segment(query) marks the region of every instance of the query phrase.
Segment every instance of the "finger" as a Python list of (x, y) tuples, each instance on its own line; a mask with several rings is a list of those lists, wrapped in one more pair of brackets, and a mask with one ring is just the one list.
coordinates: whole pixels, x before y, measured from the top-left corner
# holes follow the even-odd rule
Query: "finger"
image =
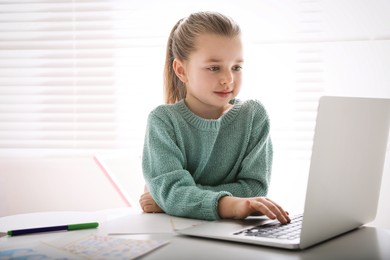
[(285, 212), (283, 208), (278, 205), (278, 204), (267, 198), (266, 199), (267, 203), (266, 201), (265, 203), (270, 210), (275, 214), (277, 219), (282, 223), (285, 224), (290, 222), (291, 221), (288, 214)]
[(260, 213), (267, 216), (267, 217), (271, 219), (275, 219), (276, 217), (276, 215), (262, 202), (255, 200), (250, 200), (250, 204), (251, 208)]
[(145, 208), (147, 206), (145, 204), (140, 202), (141, 209), (145, 212), (147, 212)]
[(142, 198), (150, 197), (151, 196), (149, 192), (146, 192), (142, 194), (141, 197)]
[(277, 216), (280, 211), (280, 214), (287, 220), (288, 224), (291, 220), (289, 216), (289, 213), (286, 211), (279, 205), (275, 202), (268, 198), (265, 199), (267, 200), (271, 203), (276, 207), (277, 207), (277, 208), (279, 212), (275, 212), (273, 213), (277, 213)]
[(153, 207), (149, 205), (147, 207), (146, 205), (143, 209), (144, 212), (149, 213), (153, 213), (154, 211), (154, 207)]
[(155, 200), (147, 199), (142, 199), (144, 200), (140, 200), (140, 204), (145, 205), (155, 205), (157, 204), (153, 201)]
[(139, 199), (139, 203), (146, 203), (144, 202), (148, 201), (148, 199), (144, 197), (142, 197)]
[(141, 195), (141, 196), (139, 200), (139, 202), (144, 201), (154, 201), (154, 200), (150, 194), (145, 194)]
[(262, 208), (264, 214), (271, 219), (276, 219), (280, 222), (284, 224), (288, 223), (289, 221), (284, 215), (282, 212), (283, 210), (281, 211), (278, 206), (273, 203), (269, 200), (265, 198), (259, 198), (258, 197), (257, 202), (264, 206), (260, 207)]

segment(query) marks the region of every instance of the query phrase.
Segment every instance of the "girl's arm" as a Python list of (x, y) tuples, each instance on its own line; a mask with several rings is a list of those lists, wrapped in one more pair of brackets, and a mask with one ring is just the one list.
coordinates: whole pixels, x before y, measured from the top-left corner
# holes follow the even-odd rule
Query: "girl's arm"
[[(243, 219), (251, 215), (261, 213), (259, 214), (265, 215), (271, 219), (278, 219), (282, 223), (290, 223), (289, 213), (285, 211), (279, 205), (267, 198), (262, 197), (248, 198), (241, 198), (226, 196), (221, 198), (218, 202), (218, 213), (221, 218)], [(149, 192), (145, 192), (141, 197), (140, 202), (141, 207), (145, 213), (163, 213), (164, 211), (157, 205)]]
[(214, 220), (219, 218), (217, 207), (219, 198), (232, 195), (226, 191), (219, 191), (219, 192), (202, 189), (197, 187), (192, 175), (185, 169), (186, 159), (177, 145), (176, 141), (176, 137), (170, 125), (158, 117), (152, 114), (149, 118), (147, 127), (143, 157), (143, 169), (144, 177), (148, 185), (148, 189), (156, 204), (165, 212), (171, 215), (201, 219)]

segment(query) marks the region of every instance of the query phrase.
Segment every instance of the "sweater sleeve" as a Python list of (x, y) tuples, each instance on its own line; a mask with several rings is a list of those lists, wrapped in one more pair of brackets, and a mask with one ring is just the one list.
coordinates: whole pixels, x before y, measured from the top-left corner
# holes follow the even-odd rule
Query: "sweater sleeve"
[(178, 145), (173, 127), (167, 120), (163, 120), (155, 114), (151, 113), (148, 119), (143, 156), (143, 172), (145, 180), (152, 195), (157, 204), (168, 214), (178, 216), (209, 220), (214, 220), (219, 218), (218, 211), (218, 201), (221, 197), (231, 195), (228, 191), (215, 191), (204, 189), (197, 187), (191, 174), (185, 168), (186, 161), (185, 155)]
[(213, 191), (226, 191), (237, 197), (245, 197), (266, 196), (268, 192), (272, 167), (273, 153), (273, 148), (270, 136), (270, 125), (268, 115), (262, 106), (257, 106), (253, 114), (250, 119), (252, 123), (246, 125), (251, 125), (250, 134), (244, 155), (241, 159), (239, 169), (234, 181), (214, 186), (210, 186), (198, 185), (201, 189), (205, 189)]

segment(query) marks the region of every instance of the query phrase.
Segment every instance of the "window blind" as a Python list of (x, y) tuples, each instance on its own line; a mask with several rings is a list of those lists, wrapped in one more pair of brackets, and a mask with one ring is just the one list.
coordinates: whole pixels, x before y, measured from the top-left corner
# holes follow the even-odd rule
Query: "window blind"
[(18, 153), (23, 150), (52, 152), (91, 153), (101, 150), (129, 149), (140, 155), (147, 115), (151, 109), (162, 103), (162, 74), (167, 36), (176, 21), (192, 12), (203, 10), (213, 10), (229, 15), (238, 21), (244, 31), (245, 47), (244, 85), (240, 95), (241, 99), (254, 98), (262, 101), (270, 114), (276, 154), (303, 159), (307, 163), (310, 157), (318, 99), (321, 95), (378, 96), (389, 97), (388, 84), (390, 80), (386, 70), (388, 66), (390, 25), (388, 14), (390, 6), (388, 1), (351, 0), (329, 1), (315, 0), (271, 1), (247, 0), (239, 5), (231, 0), (200, 1), (155, 0), (143, 1), (94, 0), (0, 0), (0, 154)]
[[(142, 77), (146, 77), (145, 67), (163, 69), (160, 63), (151, 61), (152, 56), (159, 57), (155, 48), (162, 46), (165, 40), (148, 22), (141, 28), (137, 22), (143, 22), (149, 18), (143, 5), (125, 1), (21, 1), (0, 1), (0, 149), (63, 149), (67, 150), (126, 149), (133, 145), (132, 140), (139, 146), (140, 135), (138, 126), (144, 124), (142, 111), (148, 110), (148, 102), (145, 98), (142, 84)], [(147, 83), (154, 84), (153, 79)]]

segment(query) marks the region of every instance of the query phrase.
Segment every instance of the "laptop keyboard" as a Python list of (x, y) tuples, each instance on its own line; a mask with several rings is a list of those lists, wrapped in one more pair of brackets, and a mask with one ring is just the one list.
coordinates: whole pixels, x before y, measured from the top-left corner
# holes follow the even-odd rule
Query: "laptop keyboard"
[(262, 237), (282, 239), (292, 240), (298, 238), (299, 238), (301, 230), (302, 224), (302, 214), (296, 215), (291, 218), (291, 222), (287, 224), (281, 224), (280, 222), (276, 221), (263, 225), (261, 225), (240, 231), (233, 235), (241, 235), (258, 237)]

